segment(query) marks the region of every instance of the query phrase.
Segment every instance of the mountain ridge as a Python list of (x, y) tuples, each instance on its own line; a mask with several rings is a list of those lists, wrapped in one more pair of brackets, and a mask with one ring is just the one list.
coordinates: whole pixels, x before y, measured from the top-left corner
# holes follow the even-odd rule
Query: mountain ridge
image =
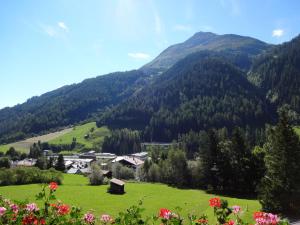
[(172, 45), (170, 46), (161, 53), (153, 60), (145, 65), (140, 69), (145, 70), (153, 70), (164, 71), (169, 68), (181, 59), (192, 53), (206, 50), (215, 51), (222, 51), (226, 50), (233, 51), (238, 51), (246, 53), (249, 53), (250, 56), (260, 54), (272, 46), (264, 42), (254, 38), (250, 37), (231, 34), (218, 35), (210, 32), (197, 32), (192, 37), (181, 43)]
[[(197, 66), (192, 63), (194, 59), (200, 66), (203, 59), (209, 65), (215, 64), (221, 66), (216, 61), (221, 60), (225, 68), (233, 67), (232, 73), (237, 74), (242, 84), (247, 77), (251, 82), (251, 75), (259, 63), (270, 60), (266, 55), (273, 51), (283, 51), (280, 47), (267, 44), (254, 38), (230, 34), (226, 35), (219, 35), (211, 33), (199, 32), (184, 42), (178, 45), (187, 50), (177, 58), (178, 44), (171, 46), (161, 53), (152, 63), (170, 50), (175, 51), (173, 55), (174, 60), (168, 65), (162, 69), (152, 68), (147, 64), (139, 70), (112, 73), (94, 78), (87, 79), (77, 84), (69, 85), (30, 99), (25, 103), (12, 107), (0, 110), (0, 143), (19, 140), (27, 136), (38, 134), (63, 126), (91, 120), (95, 120), (109, 114), (116, 107), (125, 103), (128, 99), (140, 96), (143, 91), (148, 90), (143, 96), (151, 96), (152, 88), (163, 83), (167, 90), (169, 82), (173, 82), (171, 87), (178, 92), (173, 97), (174, 102), (184, 100), (186, 95), (180, 95), (187, 89), (193, 90), (201, 84), (208, 90), (216, 85), (210, 82), (210, 87), (197, 78)], [(199, 108), (210, 108), (209, 104), (216, 104), (211, 110), (226, 110), (225, 106), (220, 108), (215, 101), (226, 98), (226, 90), (223, 90), (222, 95), (206, 98), (199, 96), (183, 105), (176, 105), (173, 115), (175, 119), (179, 119), (184, 115), (182, 107)], [(251, 106), (269, 104), (270, 99), (264, 97), (266, 92), (252, 82), (258, 93), (254, 93), (247, 87), (241, 84), (240, 97), (236, 94), (228, 100), (233, 111), (227, 112), (234, 116), (234, 103), (243, 105), (243, 101), (239, 100), (248, 92), (252, 93), (250, 97), (248, 102)], [(144, 126), (135, 126), (140, 129), (144, 129), (145, 118), (156, 116), (153, 120), (157, 119), (157, 112), (151, 111), (140, 115), (138, 119)], [(179, 73), (188, 80), (195, 82), (186, 83), (184, 79), (180, 82), (174, 82), (174, 76)], [(259, 114), (264, 115), (269, 110), (268, 106), (259, 108)], [(159, 112), (172, 115), (165, 108), (155, 107)], [(210, 72), (223, 82), (218, 71), (210, 70)], [(134, 117), (138, 112), (133, 108), (128, 111)], [(207, 72), (203, 71), (205, 79), (212, 79)], [(191, 116), (201, 113), (196, 111), (191, 112)], [(158, 99), (154, 98), (159, 102), (164, 101), (164, 98)], [(235, 82), (229, 74), (231, 84)], [(218, 116), (225, 118), (221, 111)], [(295, 51), (296, 59), (300, 53)], [(287, 98), (283, 102), (291, 103)], [(274, 117), (273, 108), (270, 117)], [(208, 126), (199, 125), (199, 127), (208, 128)], [(277, 104), (270, 104), (276, 108)], [(247, 108), (243, 108), (244, 112), (247, 112)], [(184, 74), (193, 74), (192, 77)], [(291, 75), (289, 79), (294, 79)], [(156, 94), (152, 92), (152, 97)], [(253, 110), (258, 110), (254, 106)], [(269, 122), (268, 118), (264, 122)]]

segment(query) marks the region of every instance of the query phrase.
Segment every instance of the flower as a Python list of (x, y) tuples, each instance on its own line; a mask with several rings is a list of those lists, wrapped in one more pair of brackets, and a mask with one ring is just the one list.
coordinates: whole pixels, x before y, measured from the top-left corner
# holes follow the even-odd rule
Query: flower
[(211, 207), (215, 207), (220, 208), (221, 206), (221, 202), (220, 198), (215, 197), (217, 198), (212, 198), (209, 200), (209, 204)]
[(18, 205), (14, 204), (11, 204), (10, 206), (11, 210), (15, 213), (18, 213), (19, 208)]
[(110, 215), (104, 214), (103, 214), (100, 219), (102, 222), (107, 223), (112, 221), (112, 219)]
[(38, 224), (39, 222), (38, 220), (35, 216), (31, 215), (27, 215), (29, 216), (25, 216), (22, 220), (22, 224), (25, 225)]
[(46, 220), (43, 218), (41, 218), (39, 222), (41, 225), (45, 225), (46, 224)]
[(256, 222), (256, 225), (274, 225), (279, 224), (277, 223), (281, 220), (280, 219), (277, 215), (271, 213), (259, 212), (255, 212), (254, 214), (254, 218)]
[(3, 216), (5, 213), (7, 209), (4, 207), (0, 207), (0, 216)]
[(234, 225), (236, 223), (232, 220), (230, 220), (223, 225)]
[(172, 215), (171, 211), (165, 208), (161, 208), (160, 210), (159, 217), (166, 219), (170, 219), (171, 215)]
[(86, 213), (84, 216), (84, 220), (85, 222), (90, 224), (94, 223), (95, 219), (95, 216), (94, 215), (90, 213)]
[(58, 188), (58, 184), (55, 182), (50, 182), (49, 186), (50, 190), (54, 191)]
[(26, 204), (26, 210), (30, 212), (38, 211), (39, 209), (35, 203), (28, 203), (30, 204)]
[(238, 214), (241, 210), (241, 207), (237, 205), (233, 206), (232, 205), (232, 210), (234, 214)]
[(65, 215), (69, 213), (70, 211), (70, 207), (69, 206), (65, 204), (60, 204), (62, 205), (58, 205), (58, 214), (61, 215)]

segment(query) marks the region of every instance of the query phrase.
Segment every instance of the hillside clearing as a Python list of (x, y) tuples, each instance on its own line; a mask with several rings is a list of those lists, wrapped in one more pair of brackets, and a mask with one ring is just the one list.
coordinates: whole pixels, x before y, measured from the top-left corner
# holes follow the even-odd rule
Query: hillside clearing
[[(99, 129), (96, 125), (96, 122), (92, 122), (77, 126), (76, 126), (69, 132), (63, 135), (49, 141), (50, 144), (71, 144), (74, 137), (75, 139), (76, 137), (76, 142), (82, 145), (86, 148), (92, 148), (96, 145), (101, 146), (104, 140), (104, 137), (110, 135), (110, 133), (109, 129), (105, 127), (100, 127)], [(88, 137), (85, 136), (88, 135)]]
[[(207, 213), (210, 219), (213, 215), (213, 210), (208, 206), (208, 201), (213, 195), (205, 193), (204, 191), (187, 189), (187, 190), (173, 188), (162, 184), (138, 183), (126, 183), (125, 188), (126, 194), (122, 195), (112, 195), (107, 193), (107, 185), (99, 186), (89, 186), (88, 183), (87, 178), (79, 175), (64, 175), (64, 185), (60, 186), (57, 192), (58, 199), (69, 204), (71, 204), (82, 207), (85, 211), (90, 210), (94, 210), (97, 215), (104, 213), (107, 213), (115, 216), (120, 211), (124, 210), (133, 204), (137, 204), (140, 199), (142, 199), (144, 204), (145, 210), (144, 214), (148, 216), (157, 215), (159, 209), (165, 207), (174, 210), (176, 206), (180, 206), (182, 209), (182, 214), (186, 215), (191, 212), (199, 214), (203, 213)], [(41, 190), (41, 185), (35, 184), (30, 185), (10, 186), (0, 187), (0, 194), (8, 198), (16, 200), (22, 200), (35, 201), (35, 194)], [(244, 217), (248, 222), (252, 222), (252, 213), (260, 209), (260, 205), (257, 200), (239, 199), (237, 198), (223, 197), (228, 200), (230, 205), (239, 205), (245, 210)]]
[(34, 137), (21, 141), (9, 144), (3, 145), (0, 146), (0, 151), (2, 152), (6, 152), (10, 147), (14, 147), (17, 151), (24, 152), (28, 153), (31, 146), (39, 141), (43, 142), (47, 142), (53, 139), (57, 138), (66, 134), (72, 131), (72, 128), (69, 128), (65, 129), (44, 135)]

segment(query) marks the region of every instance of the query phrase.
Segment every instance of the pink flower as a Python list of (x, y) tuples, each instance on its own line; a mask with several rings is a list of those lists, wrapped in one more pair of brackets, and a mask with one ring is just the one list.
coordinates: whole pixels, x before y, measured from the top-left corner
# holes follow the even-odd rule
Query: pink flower
[(100, 220), (105, 223), (111, 222), (112, 220), (111, 216), (106, 214), (104, 214), (102, 215)]
[(30, 212), (38, 211), (39, 209), (35, 203), (31, 203), (26, 205), (26, 210)]
[(237, 205), (233, 206), (232, 205), (232, 209), (234, 214), (238, 214), (241, 210), (241, 207)]
[(84, 221), (89, 224), (90, 224), (94, 223), (95, 219), (95, 216), (94, 215), (90, 213), (86, 213), (84, 216)]
[(256, 222), (256, 225), (274, 225), (279, 224), (277, 223), (281, 220), (280, 219), (277, 215), (271, 213), (259, 212), (255, 212), (254, 214), (254, 218)]
[(18, 213), (19, 208), (18, 205), (14, 204), (11, 204), (10, 207), (14, 213)]
[(4, 207), (0, 207), (0, 216), (3, 216), (5, 213), (7, 209)]

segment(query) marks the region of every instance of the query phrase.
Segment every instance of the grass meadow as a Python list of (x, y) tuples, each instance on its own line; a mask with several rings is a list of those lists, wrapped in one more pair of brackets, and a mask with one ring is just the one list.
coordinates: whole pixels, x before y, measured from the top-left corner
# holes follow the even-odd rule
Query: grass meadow
[[(17, 151), (22, 152), (28, 153), (30, 148), (34, 143), (39, 141), (44, 142), (48, 142), (51, 144), (71, 144), (73, 139), (76, 138), (77, 143), (81, 144), (87, 148), (91, 148), (95, 146), (101, 147), (104, 140), (104, 137), (110, 135), (109, 129), (105, 127), (98, 128), (95, 122), (91, 122), (85, 124), (76, 126), (72, 128), (68, 128), (60, 131), (51, 133), (44, 135), (31, 138), (21, 141), (9, 144), (4, 145), (0, 145), (0, 152), (6, 152), (10, 147), (14, 147)], [(70, 153), (70, 151), (63, 151), (62, 154), (66, 154)], [(89, 134), (89, 138), (85, 138), (85, 134)], [(76, 153), (76, 151), (72, 151), (72, 153)], [(93, 132), (90, 131), (93, 129)]]
[[(76, 138), (77, 143), (81, 144), (88, 148), (92, 148), (95, 143), (103, 145), (102, 144), (104, 137), (110, 135), (110, 133), (109, 129), (105, 127), (101, 127), (99, 128), (97, 127), (95, 122), (91, 122), (82, 125), (76, 126), (72, 129), (72, 131), (65, 134), (49, 141), (50, 144), (68, 144), (72, 143), (73, 138)], [(89, 138), (85, 138), (85, 134), (86, 135), (89, 134)], [(92, 128), (95, 131), (91, 132)]]
[[(126, 183), (125, 188), (126, 194), (122, 195), (112, 195), (106, 192), (108, 185), (98, 186), (90, 186), (86, 177), (79, 175), (65, 175), (64, 177), (63, 185), (60, 186), (56, 194), (58, 199), (66, 203), (82, 207), (84, 211), (91, 210), (97, 214), (107, 213), (114, 216), (118, 214), (119, 211), (123, 211), (130, 206), (137, 203), (141, 199), (143, 200), (144, 214), (147, 216), (157, 215), (159, 209), (165, 207), (173, 210), (179, 205), (182, 209), (181, 214), (186, 215), (190, 212), (199, 214), (204, 213), (208, 214), (209, 218), (212, 218), (213, 210), (209, 207), (208, 202), (209, 199), (214, 196), (206, 193), (200, 190), (186, 190), (173, 188), (163, 184), (137, 183)], [(37, 184), (33, 184), (29, 185), (9, 186), (0, 187), (0, 194), (8, 198), (16, 200), (22, 200), (35, 201), (35, 194), (41, 190), (41, 185)], [(230, 205), (239, 205), (245, 210), (243, 218), (250, 222), (252, 221), (252, 213), (260, 209), (260, 205), (257, 200), (239, 199), (237, 198), (223, 197), (228, 200)]]

